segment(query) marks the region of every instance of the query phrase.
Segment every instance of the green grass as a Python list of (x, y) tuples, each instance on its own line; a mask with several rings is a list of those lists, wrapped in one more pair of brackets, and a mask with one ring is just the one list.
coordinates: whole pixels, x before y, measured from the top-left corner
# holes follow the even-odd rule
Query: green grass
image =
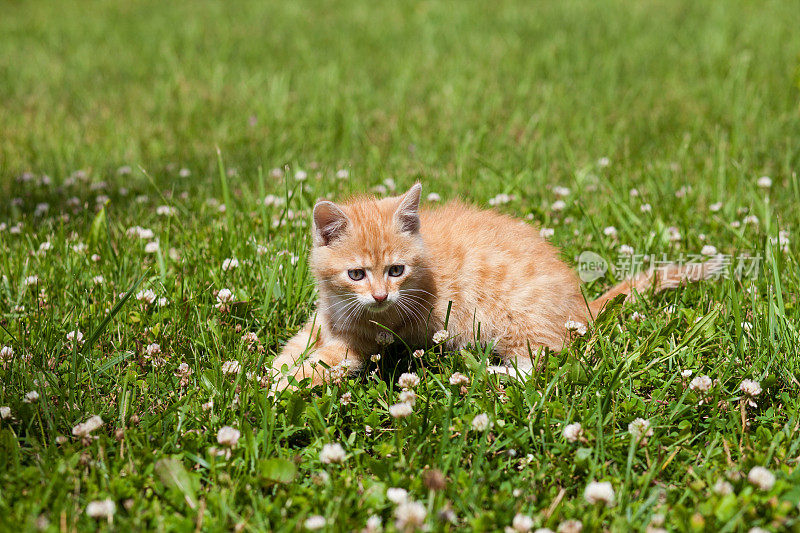
[[(9, 406), (13, 418), (0, 420), (0, 530), (299, 530), (310, 515), (325, 515), (330, 531), (358, 531), (373, 514), (391, 531), (395, 506), (385, 496), (387, 487), (401, 487), (425, 506), (430, 530), (503, 530), (519, 512), (554, 530), (567, 519), (582, 519), (585, 530), (641, 531), (660, 522), (670, 531), (800, 530), (800, 382), (797, 242), (800, 212), (800, 93), (800, 4), (796, 2), (579, 2), (393, 2), (6, 2), (0, 20), (0, 228), (0, 346), (13, 347), (14, 357), (0, 368), (0, 406)], [(550, 228), (569, 262), (588, 249), (615, 263), (621, 243), (653, 256), (691, 254), (710, 244), (735, 257), (748, 253), (762, 258), (759, 270), (742, 278), (707, 282), (613, 309), (561, 354), (549, 354), (531, 380), (523, 384), (485, 375), (485, 352), (448, 353), (432, 350), (418, 361), (401, 352), (342, 384), (270, 398), (256, 377), (310, 313), (315, 291), (307, 267), (309, 208), (319, 196), (341, 199), (392, 179), (400, 190), (417, 180), (444, 199), (460, 196), (483, 206), (499, 192), (515, 196), (499, 209)], [(413, 416), (394, 421), (387, 407), (397, 402), (399, 373), (410, 368), (421, 377)], [(617, 496), (614, 507), (591, 506), (582, 494), (592, 480), (611, 482)], [(235, 426), (243, 436), (228, 458), (211, 453), (220, 427)], [(705, 404), (679, 373), (686, 369), (717, 380)], [(767, 466), (778, 479), (769, 491), (760, 491), (745, 479), (754, 465)], [(71, 435), (72, 427), (97, 413), (106, 423), (86, 443)], [(117, 505), (112, 524), (86, 516), (88, 503), (109, 498)], [(341, 465), (323, 465), (318, 457), (324, 443), (340, 442), (348, 455)], [(654, 434), (636, 446), (627, 428), (636, 417), (650, 419)], [(743, 414), (740, 382), (758, 379), (764, 391)], [(125, 234), (132, 225), (152, 229), (160, 251), (145, 253), (146, 240)], [(215, 309), (215, 290), (233, 289), (238, 302), (228, 314)], [(586, 439), (572, 444), (562, 436), (563, 426), (580, 421)], [(135, 294), (148, 289), (168, 301), (162, 307), (144, 305)], [(554, 186), (570, 187), (564, 211), (553, 211)], [(485, 433), (470, 430), (473, 417), (486, 412), (494, 425)], [(610, 275), (586, 286), (592, 298), (616, 281)], [(447, 381), (454, 370), (471, 378), (463, 393)], [(161, 346), (163, 365), (144, 355), (151, 342)], [(65, 335), (78, 328), (87, 343), (72, 348)], [(789, 231), (786, 251), (769, 243), (780, 231)], [(222, 374), (222, 363), (239, 360), (242, 374)], [(182, 362), (193, 371), (182, 387), (175, 371)], [(263, 205), (267, 193), (290, 199), (286, 205)], [(443, 487), (425, 480), (435, 468), (447, 479)], [(712, 487), (728, 479), (734, 492), (720, 496)], [(222, 262), (237, 257), (240, 267), (223, 272)], [(247, 331), (259, 336), (252, 349), (241, 339)], [(769, 190), (755, 184), (765, 174), (774, 180)], [(670, 242), (670, 226), (678, 227), (683, 239)], [(174, 207), (174, 216), (158, 215), (161, 204)], [(32, 389), (41, 395), (36, 403), (22, 401)], [(302, 184), (292, 177), (301, 168), (309, 174)], [(756, 215), (759, 223), (731, 225)]]

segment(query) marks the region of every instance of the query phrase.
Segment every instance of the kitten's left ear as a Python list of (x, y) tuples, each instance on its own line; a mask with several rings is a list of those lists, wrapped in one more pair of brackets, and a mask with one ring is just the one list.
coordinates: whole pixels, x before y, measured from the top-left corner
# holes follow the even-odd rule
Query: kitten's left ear
[(420, 228), (419, 210), (419, 206), (421, 194), (421, 184), (417, 183), (406, 192), (401, 201), (395, 213), (395, 219), (401, 231), (412, 233), (418, 233)]
[(313, 212), (313, 238), (315, 246), (326, 246), (344, 234), (350, 224), (350, 220), (344, 212), (335, 204), (329, 201), (318, 201), (315, 206)]

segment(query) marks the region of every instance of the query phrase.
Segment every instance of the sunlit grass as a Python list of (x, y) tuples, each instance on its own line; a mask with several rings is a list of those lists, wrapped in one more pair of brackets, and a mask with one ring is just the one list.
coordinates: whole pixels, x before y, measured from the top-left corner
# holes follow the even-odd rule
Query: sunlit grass
[[(0, 21), (0, 192), (0, 407), (0, 523), (31, 529), (299, 530), (324, 521), (328, 531), (357, 531), (378, 517), (388, 530), (421, 517), (431, 530), (557, 529), (570, 519), (582, 521), (585, 530), (796, 530), (800, 477), (797, 230), (800, 199), (798, 77), (800, 11), (793, 2), (524, 4), (434, 3), (153, 3), (24, 2), (5, 6)], [(392, 348), (359, 376), (312, 390), (269, 396), (265, 376), (270, 360), (312, 311), (315, 292), (307, 265), (309, 210), (318, 197), (342, 199), (353, 192), (393, 193), (417, 181), (443, 201), (458, 196), (546, 227), (570, 264), (586, 249), (617, 265), (626, 252), (679, 259), (713, 246), (736, 264), (746, 253), (758, 259), (753, 269), (612, 309), (562, 353), (539, 354), (540, 370), (523, 384), (485, 373), (493, 354), (479, 347), (457, 354), (434, 348), (418, 358)], [(419, 376), (412, 413), (403, 419), (389, 415), (400, 399), (402, 372)], [(616, 281), (611, 273), (585, 287), (590, 299)], [(745, 379), (758, 380), (762, 392), (748, 397), (740, 387)], [(605, 507), (606, 487), (589, 483), (610, 482), (614, 504)], [(93, 414), (103, 418), (101, 427), (82, 426)]]

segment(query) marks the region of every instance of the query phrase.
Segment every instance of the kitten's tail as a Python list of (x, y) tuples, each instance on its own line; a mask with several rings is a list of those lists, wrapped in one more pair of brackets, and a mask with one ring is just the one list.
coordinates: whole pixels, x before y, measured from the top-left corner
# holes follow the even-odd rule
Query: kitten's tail
[(682, 265), (672, 263), (644, 272), (633, 278), (624, 281), (611, 289), (590, 303), (589, 308), (592, 319), (596, 318), (606, 304), (618, 295), (623, 294), (627, 295), (625, 301), (631, 301), (636, 293), (643, 294), (652, 289), (653, 293), (678, 287), (687, 283), (708, 279), (722, 272), (726, 266), (725, 256), (720, 254), (703, 263), (689, 263)]

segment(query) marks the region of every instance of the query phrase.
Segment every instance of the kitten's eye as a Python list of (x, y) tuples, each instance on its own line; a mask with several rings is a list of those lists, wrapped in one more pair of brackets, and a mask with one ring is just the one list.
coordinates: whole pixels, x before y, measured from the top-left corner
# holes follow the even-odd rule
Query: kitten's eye
[(388, 275), (394, 277), (398, 277), (402, 275), (404, 271), (404, 265), (391, 265), (388, 271)]
[(355, 281), (359, 281), (365, 278), (365, 273), (363, 269), (350, 269), (352, 270), (348, 270), (348, 274), (351, 280)]

